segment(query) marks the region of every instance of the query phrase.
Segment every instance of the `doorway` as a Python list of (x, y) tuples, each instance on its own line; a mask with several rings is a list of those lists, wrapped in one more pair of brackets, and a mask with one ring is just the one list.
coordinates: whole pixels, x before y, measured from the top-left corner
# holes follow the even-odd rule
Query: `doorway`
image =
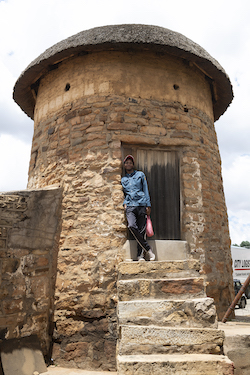
[(135, 159), (135, 169), (143, 171), (147, 178), (152, 208), (151, 215), (154, 231), (154, 236), (150, 239), (159, 240), (181, 240), (180, 225), (180, 184), (179, 161), (178, 151), (152, 150), (146, 149), (134, 146), (123, 145), (123, 155), (124, 157), (129, 154), (133, 155)]

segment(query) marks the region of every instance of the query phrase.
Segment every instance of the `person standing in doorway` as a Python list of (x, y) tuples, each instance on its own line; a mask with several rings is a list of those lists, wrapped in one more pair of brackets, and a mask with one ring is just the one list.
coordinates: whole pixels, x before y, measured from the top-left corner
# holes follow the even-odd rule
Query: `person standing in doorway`
[(151, 209), (151, 203), (145, 174), (143, 172), (135, 170), (134, 161), (134, 157), (131, 155), (127, 155), (124, 160), (124, 165), (126, 173), (124, 177), (121, 180), (121, 185), (122, 183), (125, 198), (123, 204), (126, 214), (128, 224), (128, 228), (137, 242), (137, 257), (138, 261), (145, 261), (144, 257), (147, 253), (150, 261), (155, 260), (155, 255), (146, 240), (146, 231), (147, 215), (150, 215)]

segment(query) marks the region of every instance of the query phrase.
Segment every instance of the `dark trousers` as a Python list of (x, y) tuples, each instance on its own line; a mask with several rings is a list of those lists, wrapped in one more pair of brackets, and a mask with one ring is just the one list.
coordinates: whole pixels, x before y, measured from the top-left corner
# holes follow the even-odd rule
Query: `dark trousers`
[(134, 237), (137, 242), (137, 253), (138, 257), (141, 253), (142, 249), (146, 251), (150, 250), (150, 246), (146, 240), (146, 224), (147, 222), (146, 207), (136, 206), (127, 206), (126, 211), (126, 215), (128, 224), (128, 228)]

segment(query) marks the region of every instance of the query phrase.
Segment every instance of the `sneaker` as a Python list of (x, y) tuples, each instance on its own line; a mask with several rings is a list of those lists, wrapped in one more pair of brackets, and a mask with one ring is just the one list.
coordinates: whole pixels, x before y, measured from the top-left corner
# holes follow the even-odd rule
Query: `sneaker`
[(154, 261), (155, 259), (155, 255), (152, 250), (151, 248), (148, 252), (149, 258), (150, 261)]
[(145, 261), (144, 257), (144, 253), (143, 249), (141, 253), (137, 258), (137, 260), (140, 261)]

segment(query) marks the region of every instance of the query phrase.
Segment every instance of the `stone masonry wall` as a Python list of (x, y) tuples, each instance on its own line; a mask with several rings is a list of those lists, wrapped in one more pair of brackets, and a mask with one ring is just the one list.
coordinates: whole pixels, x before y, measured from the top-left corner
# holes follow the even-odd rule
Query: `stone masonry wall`
[(61, 189), (54, 188), (35, 191), (24, 191), (2, 194), (0, 196), (0, 324), (0, 341), (7, 339), (23, 337), (36, 334), (40, 341), (44, 355), (48, 355), (51, 341), (50, 337), (52, 328), (53, 318), (54, 292), (58, 246), (58, 238), (60, 227), (60, 215)]
[(207, 283), (207, 294), (215, 299), (218, 314), (220, 318), (233, 297), (229, 231), (221, 174), (220, 159), (213, 122), (210, 117), (199, 109), (187, 106), (175, 101), (142, 99), (138, 97), (131, 98), (121, 95), (95, 95), (73, 101), (48, 117), (36, 122), (35, 126), (29, 174), (29, 188), (39, 188), (58, 183), (63, 189), (62, 214), (62, 228), (58, 258), (58, 268), (55, 305), (54, 361), (63, 365), (88, 368), (115, 369), (116, 325), (116, 289), (117, 265), (121, 259), (119, 252), (126, 239), (126, 227), (122, 204), (123, 195), (120, 183), (122, 168), (121, 157), (123, 144), (143, 145), (152, 149), (173, 149), (179, 152), (181, 171), (181, 199), (182, 213), (181, 218), (182, 240), (188, 240), (191, 255), (201, 261), (202, 267), (201, 273), (205, 275)]

